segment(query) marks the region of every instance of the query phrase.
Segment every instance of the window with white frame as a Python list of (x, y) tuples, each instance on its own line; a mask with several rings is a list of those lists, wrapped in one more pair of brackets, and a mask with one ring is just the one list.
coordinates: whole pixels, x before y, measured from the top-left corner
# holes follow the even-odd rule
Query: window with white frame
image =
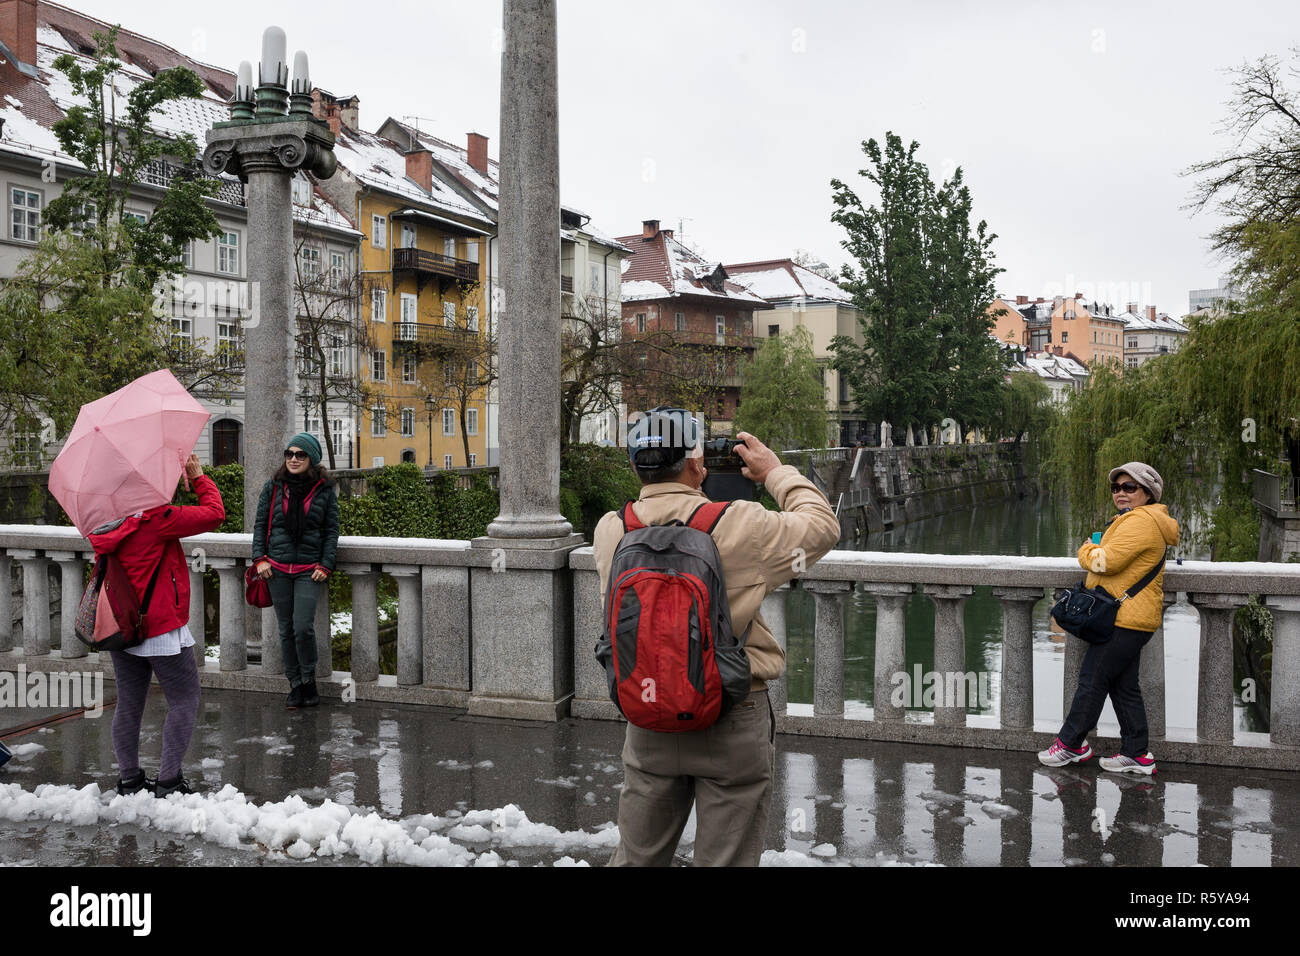
[(180, 263), (187, 272), (192, 270), (193, 266), (193, 241), (187, 241), (181, 244)]
[(318, 409), (308, 413), (306, 417), (306, 426), (305, 431), (315, 437), (319, 440), (323, 434), (321, 427), (321, 421)]
[(336, 335), (330, 335), (329, 362), (329, 374), (333, 377), (343, 377), (346, 373), (346, 356), (343, 337)]
[(444, 408), (442, 411), (442, 432), (444, 437), (450, 437), (455, 435), (455, 410), (451, 408)]
[(400, 293), (400, 312), (399, 339), (405, 341), (414, 341), (417, 337), (417, 319), (418, 299), (417, 295), (408, 293)]
[(455, 328), (456, 312), (456, 307), (454, 302), (443, 302), (443, 308), (444, 326), (447, 328)]
[(320, 275), (321, 267), (321, 254), (319, 249), (305, 246), (300, 250), (300, 272), (303, 283), (311, 283)]
[(444, 454), (444, 469), (451, 469), (453, 466), (453, 456), (450, 454)]
[(636, 325), (636, 331), (643, 334), (646, 330), (646, 313), (640, 313), (635, 315)]
[(400, 417), (401, 437), (412, 437), (414, 434), (414, 425), (415, 413), (413, 408), (409, 407), (405, 407), (401, 409)]
[(372, 247), (377, 248), (386, 248), (386, 236), (387, 222), (386, 217), (377, 215), (372, 215), (372, 226), (371, 239)]
[(600, 278), (601, 268), (599, 264), (592, 263), (589, 270), (590, 276), (589, 287), (589, 291), (594, 292), (600, 291)]
[(678, 311), (675, 315), (675, 331), (682, 332), (686, 330), (686, 323), (684, 313)]
[(417, 380), (417, 372), (418, 362), (416, 356), (411, 354), (407, 354), (403, 356), (402, 381), (405, 384), (414, 384)]
[(372, 351), (372, 364), (371, 369), (372, 381), (381, 382), (386, 381), (386, 351), (381, 349)]
[(374, 406), (371, 410), (372, 427), (371, 432), (372, 437), (386, 437), (386, 409), (382, 406)]
[(240, 237), (237, 232), (223, 232), (217, 239), (217, 271), (226, 274), (238, 274), (240, 269), (240, 257), (239, 253)]
[(726, 328), (726, 322), (724, 314), (715, 316), (716, 334), (717, 341), (721, 342), (725, 340)]
[(373, 322), (381, 323), (386, 322), (387, 310), (387, 290), (382, 288), (376, 288), (372, 290), (372, 301), (371, 318)]
[(184, 317), (172, 317), (171, 322), (172, 327), (171, 340), (173, 348), (182, 352), (190, 348), (193, 342), (192, 319)]
[(417, 247), (417, 230), (414, 224), (403, 222), (401, 226), (400, 248), (410, 248), (412, 249)]
[(235, 363), (239, 349), (239, 327), (237, 323), (219, 321), (216, 325), (216, 333), (217, 359), (219, 367), (228, 368)]
[(373, 456), (372, 459), (372, 468), (380, 468), (384, 466), (385, 460), (383, 456)]
[(451, 386), (455, 383), (456, 367), (456, 363), (452, 362), (446, 362), (443, 367), (445, 385)]
[(330, 261), (329, 284), (332, 289), (339, 289), (343, 284), (346, 266), (346, 259), (344, 254), (340, 252), (330, 252)]
[(476, 264), (480, 262), (479, 239), (468, 239), (466, 242), (466, 255), (468, 261)]
[(137, 211), (124, 211), (122, 218), (122, 222), (133, 221), (138, 225), (143, 226), (147, 224), (148, 220), (147, 214)]
[(479, 330), (479, 311), (477, 307), (473, 306), (466, 307), (467, 327), (469, 331), (477, 333)]
[(473, 467), (477, 466), (477, 457), (476, 453), (470, 453), (468, 463), (469, 467)]
[(293, 178), (291, 187), (292, 201), (295, 205), (304, 206), (310, 206), (312, 201), (312, 187), (303, 174), (300, 173)]
[(456, 258), (456, 242), (455, 238), (449, 237), (444, 239), (444, 255), (449, 258)]
[(466, 424), (466, 431), (469, 436), (476, 436), (478, 433), (478, 409), (467, 409)]
[(22, 468), (40, 468), (43, 462), (43, 439), (39, 428), (34, 427), (13, 432), (10, 441), (10, 456), (14, 466)]
[(39, 240), (42, 203), (41, 193), (21, 188), (11, 187), (10, 194), (11, 226), (10, 239), (33, 243)]
[[(338, 458), (344, 449), (344, 440), (346, 432), (346, 424), (344, 419), (340, 418), (334, 418), (331, 423), (331, 435), (335, 454)], [(350, 450), (347, 457), (350, 459)]]

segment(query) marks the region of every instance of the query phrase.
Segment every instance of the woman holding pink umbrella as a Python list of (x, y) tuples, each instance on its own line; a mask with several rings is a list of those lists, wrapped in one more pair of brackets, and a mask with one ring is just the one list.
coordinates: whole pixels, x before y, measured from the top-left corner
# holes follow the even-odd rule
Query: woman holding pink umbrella
[[(193, 648), (195, 641), (188, 628), (189, 608), (189, 573), (180, 538), (215, 530), (225, 518), (223, 501), (215, 483), (203, 473), (198, 458), (191, 453), (183, 468), (199, 499), (198, 506), (163, 505), (103, 524), (87, 535), (97, 555), (116, 551), (147, 614), (148, 631), (142, 644), (112, 653), (117, 697), (112, 729), (113, 743), (119, 769), (118, 793), (126, 794), (149, 788), (158, 796), (194, 792), (182, 775), (182, 761), (190, 743), (199, 705), (199, 680)], [(148, 778), (138, 764), (139, 735), (149, 684), (156, 675), (169, 707), (164, 724), (162, 753), (156, 782)], [(156, 582), (148, 609), (142, 602), (156, 571)]]

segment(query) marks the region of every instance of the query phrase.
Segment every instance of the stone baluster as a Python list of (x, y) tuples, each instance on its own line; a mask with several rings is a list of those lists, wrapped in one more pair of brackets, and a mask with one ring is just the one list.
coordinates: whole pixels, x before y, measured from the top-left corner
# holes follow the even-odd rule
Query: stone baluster
[[(422, 570), (423, 655), (423, 678), (425, 686), (468, 691), (471, 687), (470, 624), (466, 610), (469, 604), (469, 568), (453, 566), (426, 566)], [(593, 573), (589, 576), (594, 582), (597, 576)], [(599, 596), (595, 605), (599, 609)], [(600, 689), (604, 697), (603, 683)]]
[[(192, 564), (189, 570), (190, 593), (188, 626), (195, 641), (193, 651), (197, 667), (201, 671), (206, 665), (206, 635), (207, 627), (204, 588), (204, 574), (202, 570), (196, 570)], [(201, 567), (207, 567), (206, 559), (199, 563)]]
[(351, 675), (356, 683), (377, 681), (379, 673), (377, 585), (378, 574), (369, 563), (348, 563), (339, 565), (339, 569), (348, 575), (351, 581), (352, 597)]
[(60, 570), (61, 617), (60, 632), (60, 656), (64, 659), (75, 659), (85, 657), (89, 648), (75, 634), (75, 623), (81, 599), (85, 590), (85, 574), (86, 562), (77, 551), (49, 551), (46, 556), (58, 565)]
[(13, 596), (11, 556), (8, 552), (0, 551), (0, 652), (6, 652), (13, 649)]
[(1238, 595), (1194, 593), (1187, 596), (1200, 615), (1200, 640), (1197, 733), (1199, 741), (1232, 745), (1234, 738), (1232, 621), (1235, 611), (1244, 601)]
[(994, 587), (991, 592), (1001, 603), (1003, 623), (1000, 727), (1004, 729), (1032, 730), (1034, 725), (1033, 704), (1033, 609), (1045, 594), (1042, 587)]
[[(786, 598), (791, 588), (787, 583), (769, 593), (763, 600), (760, 613), (781, 649), (785, 652), (787, 645), (786, 616)], [(768, 682), (769, 699), (775, 715), (778, 719), (786, 715), (788, 699), (788, 660), (787, 667), (779, 679)]]
[[(973, 587), (954, 585), (925, 585), (924, 590), (935, 604), (935, 640), (934, 667), (938, 679), (943, 682), (943, 692), (939, 694), (934, 709), (934, 726), (963, 727), (966, 722), (965, 642), (963, 609), (965, 601), (973, 592)], [(950, 690), (957, 690), (957, 695), (950, 694)]]
[(207, 558), (208, 566), (217, 571), (219, 580), (219, 615), (220, 671), (225, 672), (247, 670), (247, 652), (244, 615), (245, 603), (243, 577), (243, 562), (233, 558)]
[(317, 600), (313, 627), (317, 650), (317, 666), (315, 674), (318, 681), (330, 679), (333, 673), (332, 662), (332, 635), (329, 590), (329, 578), (321, 584), (320, 592)]
[(859, 588), (874, 596), (876, 607), (874, 674), (874, 720), (901, 720), (905, 718), (906, 702), (901, 706), (895, 706), (892, 700), (896, 675), (906, 671), (905, 652), (906, 625), (905, 609), (908, 598), (915, 591), (912, 584), (875, 582), (859, 584)]
[(269, 676), (281, 676), (285, 674), (282, 647), (279, 634), (279, 621), (274, 606), (255, 610), (255, 625), (261, 636), (260, 646), (262, 673)]
[(1147, 718), (1149, 739), (1156, 740), (1164, 738), (1167, 730), (1166, 714), (1165, 647), (1163, 620), (1165, 611), (1176, 602), (1177, 592), (1164, 592), (1160, 627), (1156, 629), (1142, 651), (1139, 668), (1139, 681)]
[(381, 569), (397, 581), (398, 594), (397, 683), (401, 685), (419, 685), (422, 681), (422, 665), (423, 661), (421, 606), (421, 568), (417, 565), (384, 564)]
[(21, 562), (23, 574), (23, 632), (24, 654), (28, 657), (49, 655), (51, 639), (50, 614), (46, 559), (37, 550), (17, 549), (10, 552), (11, 556)]
[(851, 583), (846, 581), (814, 581), (800, 581), (800, 587), (812, 593), (816, 603), (814, 650), (814, 716), (842, 718), (844, 714), (844, 636), (842, 595), (851, 590)]
[[(1070, 711), (1077, 688), (1083, 660), (1089, 646), (1087, 642), (1064, 632), (1063, 637), (1063, 654), (1064, 652), (1061, 720), (1063, 721)], [(1053, 595), (1053, 601), (1058, 600), (1064, 589), (1057, 589)], [(1094, 728), (1088, 728), (1089, 733)]]
[(1273, 617), (1273, 644), (1270, 713), (1270, 737), (1274, 744), (1291, 747), (1300, 747), (1300, 597), (1275, 595), (1266, 597), (1265, 602)]

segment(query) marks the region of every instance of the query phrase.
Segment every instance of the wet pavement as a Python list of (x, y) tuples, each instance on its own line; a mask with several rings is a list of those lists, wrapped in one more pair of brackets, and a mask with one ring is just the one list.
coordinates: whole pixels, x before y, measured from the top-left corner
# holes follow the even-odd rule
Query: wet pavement
[[(1300, 866), (1300, 774), (1168, 764), (1154, 778), (1106, 774), (1091, 764), (1054, 770), (1039, 766), (1032, 754), (779, 735), (774, 796), (765, 864), (1236, 866)], [(303, 812), (325, 805), (347, 820), (364, 816), (376, 834), (386, 824), (406, 844), (427, 849), (386, 857), (410, 862), (603, 863), (609, 856), (621, 782), (622, 725), (602, 721), (522, 722), (470, 717), (459, 711), (398, 704), (325, 702), (315, 710), (287, 712), (273, 695), (204, 689), (198, 727), (186, 761), (186, 776), (226, 808), (269, 803)], [(0, 735), (17, 756), (0, 771), (0, 863), (95, 865), (300, 865), (286, 838), (261, 836), (271, 830), (249, 824), (240, 837), (221, 836), (217, 826), (151, 817), (153, 797), (132, 798), (144, 812), (125, 812), (108, 798), (85, 798), (80, 809), (15, 811), (16, 785), (30, 793), (41, 784), (57, 784), (61, 800), (92, 782), (107, 791), (116, 781), (109, 706), (98, 720), (78, 717), (9, 732), (49, 713), (0, 712)], [(150, 696), (141, 743), (142, 765), (154, 773), (160, 747), (164, 702), (156, 686)], [(326, 840), (304, 836), (300, 855), (311, 864), (359, 864), (367, 851), (329, 854)], [(678, 851), (680, 862), (690, 862), (693, 819)], [(221, 816), (198, 798), (188, 798), (198, 815)]]

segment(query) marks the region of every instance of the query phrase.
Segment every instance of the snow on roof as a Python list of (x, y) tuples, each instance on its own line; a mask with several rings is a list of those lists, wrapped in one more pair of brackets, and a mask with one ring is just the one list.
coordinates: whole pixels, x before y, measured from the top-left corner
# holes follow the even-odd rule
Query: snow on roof
[(788, 259), (726, 265), (728, 275), (735, 281), (766, 300), (807, 299), (822, 300), (852, 304), (852, 296), (832, 281)]
[(431, 153), (434, 158), (451, 172), (480, 201), (491, 210), (496, 211), (499, 205), (499, 163), (488, 157), (486, 175), (471, 165), (469, 161), (468, 146), (460, 146), (425, 129), (420, 129), (390, 118), (385, 125), (391, 123), (403, 130), (407, 136)]
[(622, 281), (622, 298), (625, 302), (687, 295), (735, 302), (758, 308), (771, 307), (765, 300), (731, 279), (724, 279), (719, 292), (702, 282), (722, 269), (722, 276), (727, 274), (719, 262), (710, 262), (661, 230), (650, 240), (641, 235), (619, 237), (619, 242), (630, 247), (633, 253)]
[(450, 212), (486, 223), (492, 223), (478, 209), (435, 176), (428, 192), (407, 176), (405, 153), (397, 144), (373, 133), (354, 131), (344, 128), (336, 138), (335, 151), (339, 164), (345, 167), (361, 182), (371, 187), (412, 200), (433, 205)]
[(1177, 334), (1186, 334), (1190, 331), (1184, 324), (1163, 313), (1158, 314), (1154, 321), (1141, 314), (1130, 312), (1126, 312), (1118, 316), (1125, 322), (1126, 330), (1131, 331), (1156, 331)]

